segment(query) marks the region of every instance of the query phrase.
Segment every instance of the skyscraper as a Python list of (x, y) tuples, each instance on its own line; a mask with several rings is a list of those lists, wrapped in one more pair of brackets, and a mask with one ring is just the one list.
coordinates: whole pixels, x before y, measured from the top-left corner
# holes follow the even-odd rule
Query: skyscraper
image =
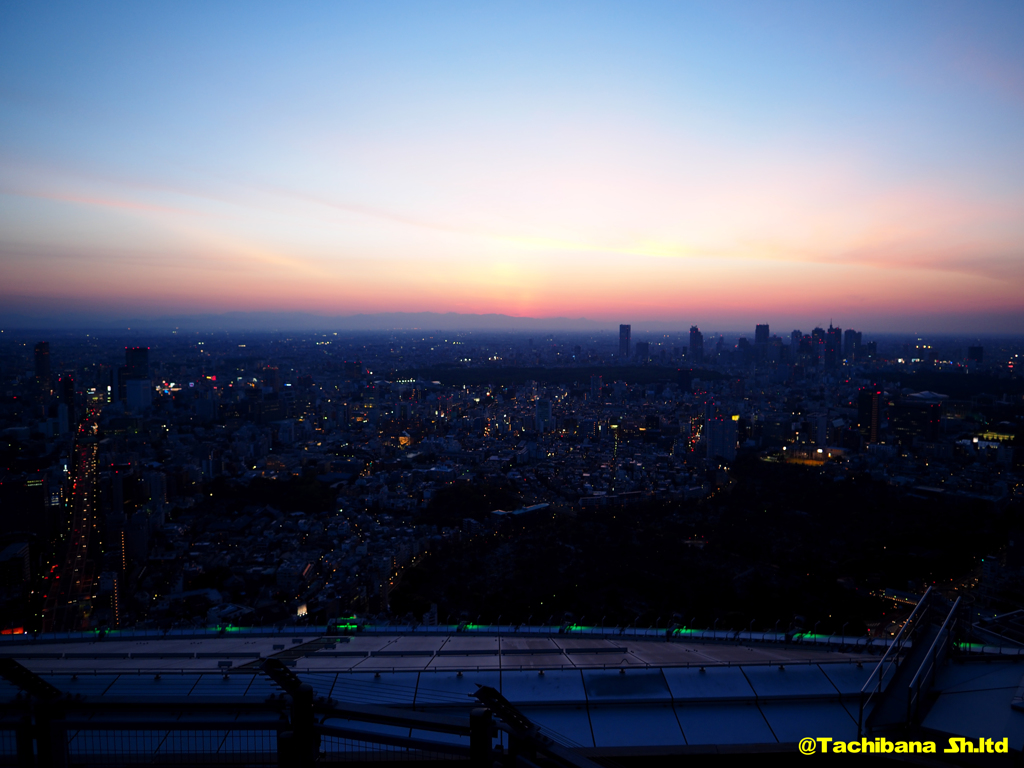
[(859, 429), (866, 442), (876, 444), (879, 440), (879, 431), (882, 418), (883, 399), (884, 395), (879, 387), (866, 387), (860, 389), (858, 396), (858, 422)]
[(703, 359), (703, 335), (697, 326), (691, 326), (689, 340), (689, 351), (688, 355), (694, 362), (701, 362)]
[(149, 378), (149, 347), (140, 347), (130, 348), (126, 347), (125, 355), (126, 359), (125, 374), (126, 378), (139, 379)]
[(767, 344), (770, 336), (769, 331), (769, 324), (758, 324), (755, 328), (755, 344)]
[(645, 363), (649, 361), (650, 355), (650, 343), (641, 341), (635, 345), (636, 355), (640, 362)]
[(536, 401), (536, 425), (537, 431), (543, 433), (551, 431), (553, 425), (551, 401), (547, 399), (540, 399)]
[(843, 333), (843, 357), (849, 361), (854, 361), (858, 358), (858, 353), (860, 349), (862, 336), (860, 332), (849, 329)]
[(825, 354), (826, 331), (820, 327), (815, 327), (811, 333), (812, 359), (815, 364), (824, 364)]
[(36, 344), (34, 349), (35, 359), (35, 377), (38, 384), (45, 390), (49, 390), (50, 382), (50, 355), (48, 342), (43, 341)]
[(737, 422), (730, 418), (719, 415), (706, 419), (706, 441), (707, 459), (719, 458), (729, 461), (735, 460), (736, 454), (737, 432)]
[(631, 332), (631, 325), (627, 324), (620, 324), (619, 329), (619, 358), (627, 358), (630, 356), (631, 348), (630, 344)]
[(825, 340), (825, 355), (824, 362), (826, 368), (834, 368), (839, 366), (842, 361), (842, 330), (837, 327), (833, 327), (831, 321)]

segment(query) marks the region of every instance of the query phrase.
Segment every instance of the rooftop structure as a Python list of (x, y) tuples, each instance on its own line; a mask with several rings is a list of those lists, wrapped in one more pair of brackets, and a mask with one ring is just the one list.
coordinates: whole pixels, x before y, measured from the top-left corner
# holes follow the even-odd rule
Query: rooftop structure
[[(950, 737), (1005, 739), (1013, 752), (1024, 748), (1024, 715), (1015, 696), (1024, 668), (1020, 656), (994, 656), (991, 649), (962, 645), (954, 662), (937, 662), (944, 628), (920, 622), (920, 632), (902, 632), (891, 642), (801, 634), (548, 627), (395, 627), (355, 624), (287, 632), (233, 629), (8, 637), (0, 646), (0, 695), (6, 715), (0, 723), (0, 753), (13, 758), (32, 741), (17, 718), (30, 704), (49, 716), (54, 747), (70, 765), (110, 754), (131, 761), (217, 758), (244, 764), (273, 764), (279, 759), (364, 759), (371, 753), (410, 760), (423, 758), (470, 759), (481, 740), (473, 735), (474, 718), (493, 718), (496, 726), (485, 733), (487, 753), (504, 758), (528, 741), (539, 764), (586, 766), (600, 759), (709, 752), (789, 752), (806, 736), (847, 742), (879, 736), (938, 740), (941, 749)], [(893, 700), (915, 715), (894, 726), (872, 727), (872, 713)], [(924, 687), (932, 706), (907, 709), (906, 697), (925, 669), (934, 669), (933, 682)], [(916, 672), (909, 689), (899, 681)]]

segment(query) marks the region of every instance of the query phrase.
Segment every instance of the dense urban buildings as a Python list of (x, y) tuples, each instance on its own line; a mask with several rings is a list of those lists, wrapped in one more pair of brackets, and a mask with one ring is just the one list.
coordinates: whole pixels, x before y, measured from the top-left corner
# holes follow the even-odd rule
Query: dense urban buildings
[[(765, 468), (786, 466), (839, 483), (863, 477), (889, 492), (1003, 510), (1020, 496), (1021, 382), (1015, 343), (881, 338), (864, 344), (859, 333), (834, 327), (779, 339), (763, 324), (754, 328), (753, 343), (721, 334), (707, 351), (700, 331), (637, 334), (624, 324), (617, 335), (481, 333), (164, 334), (120, 344), (115, 337), (51, 335), (47, 342), (5, 335), (0, 351), (3, 541), (3, 631), (60, 630), (137, 626), (300, 623), (347, 615), (391, 616), (396, 599), (420, 621), (432, 602), (449, 611), (480, 610), (422, 582), (436, 563), (456, 562), (493, 535), (527, 537), (551, 524), (582, 530), (594, 515), (646, 515), (648, 508), (689, 523), (701, 546), (692, 556), (707, 558), (724, 543), (713, 534), (722, 509), (750, 479), (750, 460)], [(903, 589), (904, 583), (864, 583), (865, 587)], [(881, 614), (864, 619), (882, 627)]]

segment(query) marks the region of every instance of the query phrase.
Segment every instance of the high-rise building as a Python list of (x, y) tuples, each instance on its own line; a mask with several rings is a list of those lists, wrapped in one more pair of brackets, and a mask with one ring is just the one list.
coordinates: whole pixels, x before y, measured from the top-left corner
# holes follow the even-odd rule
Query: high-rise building
[(770, 337), (769, 328), (769, 324), (758, 324), (755, 328), (755, 344), (767, 344)]
[(603, 377), (600, 375), (592, 375), (590, 379), (590, 394), (592, 400), (597, 400), (601, 397), (603, 386)]
[(824, 363), (826, 368), (834, 368), (839, 366), (842, 361), (842, 330), (837, 327), (833, 327), (830, 321), (830, 325), (825, 338)]
[(843, 335), (843, 355), (846, 360), (851, 361), (857, 360), (861, 345), (862, 334), (851, 329), (847, 329)]
[(125, 378), (132, 379), (142, 379), (149, 378), (149, 347), (138, 347), (130, 348), (126, 347), (126, 353)]
[(711, 459), (720, 458), (729, 461), (735, 460), (736, 454), (737, 432), (737, 421), (730, 417), (718, 415), (707, 419), (705, 423), (707, 458)]
[(650, 346), (649, 342), (639, 342), (635, 345), (636, 355), (639, 362), (644, 363), (648, 362), (650, 358)]
[(824, 364), (825, 350), (825, 344), (827, 335), (825, 330), (820, 327), (815, 327), (811, 333), (811, 356), (814, 363), (819, 364)]
[(551, 401), (547, 399), (539, 399), (536, 403), (536, 427), (538, 432), (548, 432), (552, 430), (553, 425)]
[(866, 387), (860, 389), (858, 396), (858, 427), (866, 442), (876, 444), (879, 440), (879, 433), (882, 415), (884, 392), (878, 387)]
[(36, 344), (34, 349), (35, 359), (35, 376), (37, 384), (44, 390), (49, 391), (51, 370), (50, 367), (50, 360), (49, 343), (44, 341)]
[(688, 357), (697, 362), (703, 361), (703, 335), (697, 326), (691, 326), (689, 336), (689, 346)]
[(620, 324), (619, 329), (619, 358), (627, 358), (630, 356), (631, 348), (630, 340), (631, 336), (631, 325), (627, 324)]
[(279, 367), (267, 365), (263, 370), (263, 386), (277, 392), (282, 388), (282, 382)]

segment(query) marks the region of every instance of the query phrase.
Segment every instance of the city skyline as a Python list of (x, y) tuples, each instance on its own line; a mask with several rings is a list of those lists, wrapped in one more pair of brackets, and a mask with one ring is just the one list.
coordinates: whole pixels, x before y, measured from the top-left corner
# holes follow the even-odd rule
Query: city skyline
[(1018, 131), (1024, 109), (1024, 10), (1011, 4), (989, 4), (979, 11), (940, 3), (850, 7), (713, 5), (477, 8), (460, 5), (282, 9), (264, 5), (189, 9), (111, 5), (101, 9), (5, 7), (0, 27), (3, 115), (0, 126), (0, 252), (2, 321), (77, 315), (107, 321), (256, 311), (342, 316), (426, 312), (588, 319), (612, 327), (620, 323), (739, 328), (762, 322), (802, 328), (845, 316), (858, 329), (901, 332), (1020, 333), (1024, 322), (1024, 148)]

